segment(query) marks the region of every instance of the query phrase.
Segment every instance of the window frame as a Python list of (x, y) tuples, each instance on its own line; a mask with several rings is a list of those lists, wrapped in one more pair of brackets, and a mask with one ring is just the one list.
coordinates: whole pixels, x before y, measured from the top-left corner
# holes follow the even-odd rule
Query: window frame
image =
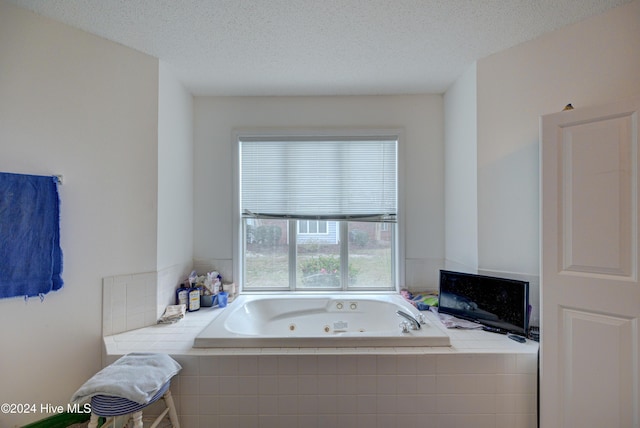
[[(405, 261), (404, 181), (404, 132), (402, 128), (368, 129), (237, 129), (232, 131), (233, 179), (233, 202), (232, 206), (233, 236), (233, 252), (232, 261), (234, 282), (238, 285), (240, 292), (257, 294), (273, 292), (300, 293), (305, 292), (298, 290), (292, 291), (289, 286), (278, 289), (269, 289), (261, 290), (253, 288), (245, 291), (242, 265), (244, 246), (244, 239), (240, 194), (240, 144), (244, 139), (267, 138), (299, 139), (322, 138), (353, 140), (360, 140), (364, 138), (381, 139), (388, 139), (397, 141), (397, 207), (395, 232), (393, 236), (395, 251), (395, 258), (392, 262), (393, 288), (396, 293), (405, 280), (405, 273), (404, 269)], [(382, 290), (348, 290), (351, 292), (378, 293)], [(328, 293), (340, 293), (344, 290), (329, 290)], [(324, 292), (318, 289), (312, 292)], [(293, 228), (298, 228), (293, 221)]]

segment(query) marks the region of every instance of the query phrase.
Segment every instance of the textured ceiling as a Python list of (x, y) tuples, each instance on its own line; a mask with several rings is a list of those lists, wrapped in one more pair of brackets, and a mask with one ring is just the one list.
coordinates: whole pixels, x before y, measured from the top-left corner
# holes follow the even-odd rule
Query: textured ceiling
[(10, 0), (10, 2), (62, 22), (159, 58), (167, 65), (191, 92), (197, 95), (308, 95), (441, 93), (476, 60), (630, 1), (628, 0), (208, 0)]

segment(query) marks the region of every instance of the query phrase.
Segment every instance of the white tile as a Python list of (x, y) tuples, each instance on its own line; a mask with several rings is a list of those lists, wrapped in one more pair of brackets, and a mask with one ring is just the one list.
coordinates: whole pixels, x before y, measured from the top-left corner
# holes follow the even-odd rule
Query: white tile
[[(222, 375), (217, 377), (219, 386), (219, 393), (222, 395), (239, 395), (239, 386), (238, 381), (239, 377), (235, 375), (232, 376)], [(200, 383), (202, 384), (203, 380), (201, 378)]]
[(239, 376), (238, 362), (238, 358), (234, 356), (221, 356), (218, 361), (219, 363), (219, 374), (223, 376)]
[(239, 408), (241, 404), (240, 401), (236, 395), (227, 395), (223, 394), (218, 396), (219, 404), (219, 415), (237, 415), (239, 411)]
[(397, 391), (397, 376), (393, 375), (378, 375), (376, 378), (376, 387), (375, 392), (379, 394), (395, 394)]
[(443, 414), (471, 414), (494, 413), (496, 412), (496, 396), (492, 394), (437, 394), (437, 412)]
[(335, 414), (337, 410), (337, 399), (336, 395), (317, 395), (318, 405), (318, 414), (320, 415)]
[[(318, 425), (318, 416), (314, 414), (298, 414), (298, 427), (311, 428), (323, 428)], [(257, 427), (257, 425), (253, 425), (251, 428)]]
[(395, 375), (397, 372), (397, 360), (396, 355), (378, 355), (376, 363), (377, 365), (377, 374), (386, 374)]
[(317, 414), (318, 410), (318, 401), (316, 397), (312, 395), (298, 395), (298, 411), (299, 415), (313, 415)]
[(372, 375), (377, 374), (377, 357), (374, 355), (360, 355), (357, 359), (357, 369), (356, 373), (359, 375)]
[(201, 415), (218, 415), (220, 412), (219, 404), (220, 400), (219, 400), (217, 395), (213, 396), (209, 395), (201, 395), (197, 397), (198, 402), (198, 406)]
[(348, 395), (340, 394), (336, 396), (336, 412), (339, 414), (352, 414), (356, 413), (357, 409), (358, 401), (358, 397), (355, 395)]
[(361, 375), (363, 376), (358, 376), (356, 381), (357, 383), (357, 394), (370, 394), (375, 393), (377, 386), (377, 376), (369, 375)]
[(277, 378), (277, 385), (278, 383), (277, 391), (279, 395), (293, 395), (298, 393), (298, 377), (293, 375), (279, 375)]
[(221, 384), (217, 376), (201, 376), (198, 380), (198, 391), (199, 395), (217, 395), (221, 393), (221, 391), (226, 391), (223, 389), (221, 389)]
[(260, 414), (258, 417), (258, 424), (257, 428), (280, 428), (280, 424), (279, 417), (275, 414)]
[(491, 374), (496, 373), (497, 369), (496, 359), (494, 354), (453, 354), (449, 355), (437, 355), (437, 374), (463, 374), (467, 373), (474, 374)]
[(261, 355), (258, 359), (258, 373), (262, 375), (273, 375), (278, 374), (278, 355)]
[(197, 395), (199, 391), (199, 376), (180, 376), (181, 397)]
[[(317, 374), (334, 374), (338, 373), (337, 367), (338, 361), (338, 357), (335, 355), (322, 355), (317, 357)], [(355, 375), (355, 372), (351, 373)]]
[(401, 355), (397, 357), (398, 374), (402, 374), (413, 375), (417, 374), (417, 361), (418, 357), (414, 355)]
[(519, 373), (533, 374), (537, 373), (538, 363), (537, 358), (537, 354), (516, 354), (516, 372)]
[(377, 396), (372, 394), (370, 395), (357, 395), (357, 414), (375, 414), (377, 406)]
[(357, 394), (358, 388), (358, 377), (355, 375), (337, 375), (337, 384), (338, 390), (340, 394), (349, 395)]
[(357, 416), (357, 428), (367, 428), (376, 427), (377, 425), (377, 416), (374, 412), (374, 414), (365, 414), (359, 413)]
[(357, 374), (358, 356), (354, 355), (338, 355), (336, 362), (336, 372), (339, 374)]
[[(396, 414), (396, 421), (397, 427), (414, 427), (427, 426), (424, 421), (436, 421), (435, 415), (420, 414)], [(438, 426), (438, 428), (443, 428), (442, 426), (433, 424), (434, 426)]]
[(537, 379), (535, 374), (506, 374), (504, 375), (496, 375), (496, 391), (503, 393), (522, 393), (524, 392), (534, 394), (536, 393), (537, 385)]
[(278, 395), (278, 415), (296, 415), (298, 412), (298, 395)]
[(305, 395), (314, 395), (318, 393), (318, 375), (300, 375), (298, 378), (298, 393)]
[(338, 375), (319, 375), (317, 379), (318, 394), (334, 394), (338, 393), (337, 383)]
[(239, 405), (239, 409), (238, 413), (241, 415), (259, 415), (259, 395), (244, 395), (237, 398)]
[(298, 371), (298, 356), (292, 355), (291, 356), (287, 355), (282, 355), (278, 357), (278, 375), (297, 375)]
[(278, 415), (278, 395), (260, 395), (258, 399), (258, 409), (260, 415)]
[(357, 416), (352, 414), (340, 414), (338, 415), (320, 415), (319, 420), (319, 426), (324, 427), (347, 428), (357, 428)]
[(298, 357), (298, 374), (304, 375), (313, 374), (318, 374), (318, 357), (315, 355), (306, 355)]
[(437, 384), (437, 380), (436, 376), (430, 375), (422, 376), (424, 375), (420, 375), (416, 376), (416, 384), (417, 394), (435, 394)]
[(416, 374), (420, 375), (424, 375), (435, 374), (437, 365), (437, 359), (435, 355), (419, 355), (416, 359)]
[[(255, 415), (251, 414), (253, 415), (239, 415), (238, 418), (238, 423), (237, 427), (240, 428), (255, 428), (259, 426), (259, 415)], [(225, 426), (223, 427), (225, 428), (229, 428), (231, 427)]]
[(250, 396), (258, 394), (258, 376), (238, 376), (237, 379), (238, 390), (238, 394), (242, 396)]
[[(396, 390), (398, 395), (416, 394), (419, 390), (418, 388), (419, 382), (423, 382), (426, 381), (425, 376), (399, 375), (396, 378)], [(421, 393), (431, 393), (434, 391), (425, 391), (426, 387), (422, 386), (420, 388)], [(432, 382), (435, 390), (435, 376)]]
[(444, 394), (487, 394), (496, 392), (496, 375), (470, 374), (463, 374), (461, 375), (441, 375), (437, 376), (437, 393)]
[(496, 428), (496, 419), (494, 414), (477, 414), (469, 415), (449, 414), (447, 415), (439, 415), (435, 418), (438, 422), (438, 426), (441, 428), (451, 428), (468, 427), (472, 426), (475, 428)]
[(537, 396), (534, 394), (515, 394), (496, 394), (496, 412), (503, 414), (513, 413), (516, 414), (528, 414), (536, 412), (537, 404)]
[(277, 395), (278, 391), (278, 377), (274, 375), (262, 375), (258, 377), (258, 385), (259, 395), (263, 396), (272, 395)]
[(397, 401), (403, 398), (399, 398), (394, 394), (378, 394), (376, 397), (376, 412), (380, 414), (393, 414), (397, 413)]

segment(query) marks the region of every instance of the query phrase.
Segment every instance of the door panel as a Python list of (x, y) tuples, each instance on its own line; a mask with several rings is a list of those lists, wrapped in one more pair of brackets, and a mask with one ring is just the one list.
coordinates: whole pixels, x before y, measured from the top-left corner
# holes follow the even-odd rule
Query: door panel
[(640, 315), (640, 284), (638, 280), (638, 116), (639, 99), (603, 106), (562, 112), (542, 117), (541, 122), (541, 351), (540, 419), (542, 427), (640, 427), (639, 405), (640, 376), (638, 319)]
[(635, 189), (631, 158), (630, 129), (633, 122), (631, 115), (621, 117), (563, 126), (560, 153), (561, 182), (563, 186), (561, 190), (562, 242), (563, 271), (625, 276), (632, 277), (633, 255), (632, 246), (633, 226), (632, 209)]
[[(563, 409), (565, 427), (625, 427), (632, 426), (633, 407), (630, 401), (634, 394), (632, 381), (633, 365), (634, 337), (637, 337), (637, 324), (631, 319), (565, 308), (561, 308), (560, 314), (562, 335), (566, 339), (559, 350), (561, 382), (560, 408)], [(583, 352), (590, 347), (596, 352)], [(606, 349), (606, 352), (598, 352), (598, 349)], [(582, 391), (591, 391), (583, 395)], [(593, 338), (598, 337), (597, 344)]]

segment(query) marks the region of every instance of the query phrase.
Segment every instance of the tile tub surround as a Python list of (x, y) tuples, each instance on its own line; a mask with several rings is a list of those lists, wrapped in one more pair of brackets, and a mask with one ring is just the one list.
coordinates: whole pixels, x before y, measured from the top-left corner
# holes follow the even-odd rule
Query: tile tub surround
[(195, 349), (190, 346), (198, 332), (225, 309), (203, 308), (175, 324), (157, 325), (104, 337), (105, 362), (110, 363), (128, 352), (167, 352), (183, 366), (183, 371), (171, 382), (182, 428), (216, 428), (220, 427), (275, 428), (303, 427), (308, 428), (343, 427), (390, 428), (407, 424), (440, 428), (466, 426), (498, 428), (536, 427), (537, 365), (537, 343), (529, 341), (523, 345), (500, 335), (479, 331), (450, 330), (452, 346), (447, 348), (254, 348)]

